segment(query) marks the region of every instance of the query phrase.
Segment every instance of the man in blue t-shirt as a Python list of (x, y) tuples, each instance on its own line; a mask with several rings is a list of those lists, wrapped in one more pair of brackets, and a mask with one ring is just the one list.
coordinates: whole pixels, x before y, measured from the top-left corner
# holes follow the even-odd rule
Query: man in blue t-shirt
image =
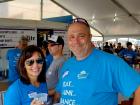
[(121, 57), (132, 67), (135, 62), (137, 55), (138, 54), (134, 51), (133, 51), (132, 47), (132, 43), (131, 42), (127, 42), (127, 44), (126, 42), (127, 48), (122, 50), (118, 55)]
[(55, 91), (59, 93), (55, 96), (55, 101), (58, 101), (59, 97), (60, 99), (60, 103), (63, 105), (118, 105), (118, 93), (122, 93), (125, 97), (130, 97), (134, 92), (134, 105), (140, 105), (140, 75), (135, 71), (126, 63), (120, 58), (116, 56), (110, 54), (96, 49), (92, 46), (91, 39), (92, 36), (90, 32), (90, 28), (89, 25), (85, 19), (79, 18), (77, 18), (73, 20), (73, 21), (69, 26), (67, 36), (68, 46), (75, 56), (66, 61), (63, 66), (61, 70), (59, 82)]
[(17, 62), (23, 49), (27, 47), (28, 43), (28, 38), (26, 36), (22, 36), (20, 40), (19, 41), (17, 48), (11, 49), (8, 50), (6, 56), (7, 61), (8, 59), (8, 79), (10, 83), (12, 83), (19, 78), (16, 65), (17, 65)]

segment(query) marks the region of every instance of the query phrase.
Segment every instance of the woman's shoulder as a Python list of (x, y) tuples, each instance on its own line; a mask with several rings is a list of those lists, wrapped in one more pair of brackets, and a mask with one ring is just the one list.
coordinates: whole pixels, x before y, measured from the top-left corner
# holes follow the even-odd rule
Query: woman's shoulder
[[(21, 96), (19, 90), (20, 87), (19, 86), (20, 81), (18, 80), (17, 80), (12, 84), (11, 84), (7, 90), (4, 95), (4, 105), (11, 105), (11, 101), (12, 103), (12, 105), (20, 105), (19, 104), (19, 101)], [(17, 99), (18, 99), (18, 100), (17, 101)], [(17, 103), (18, 103), (18, 104), (17, 104)]]
[(22, 81), (21, 83), (20, 79), (17, 80), (8, 87), (7, 91), (17, 91), (18, 87), (19, 89), (22, 84)]

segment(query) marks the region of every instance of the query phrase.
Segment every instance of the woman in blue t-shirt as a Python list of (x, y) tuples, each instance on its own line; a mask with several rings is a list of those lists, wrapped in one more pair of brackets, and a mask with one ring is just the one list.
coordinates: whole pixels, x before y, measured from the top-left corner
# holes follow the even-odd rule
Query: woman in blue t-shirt
[(45, 58), (41, 49), (34, 45), (31, 45), (24, 49), (23, 51), (18, 62), (18, 64), (17, 66), (20, 77), (20, 78), (13, 83), (8, 89), (5, 94), (4, 101), (4, 105), (46, 105), (47, 103), (47, 99), (48, 93), (47, 86), (45, 78), (46, 65)]

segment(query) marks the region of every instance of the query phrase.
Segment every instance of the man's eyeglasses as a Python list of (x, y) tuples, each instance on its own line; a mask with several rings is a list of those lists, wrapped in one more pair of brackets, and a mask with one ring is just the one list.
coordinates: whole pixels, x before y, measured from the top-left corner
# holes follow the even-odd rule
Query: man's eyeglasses
[(36, 62), (38, 64), (43, 64), (43, 62), (44, 62), (42, 58), (37, 58), (39, 59), (33, 60), (33, 59), (25, 61), (26, 65), (31, 66)]
[(84, 24), (89, 27), (89, 26), (88, 22), (84, 19), (82, 18), (77, 18), (73, 19), (72, 23), (80, 23)]

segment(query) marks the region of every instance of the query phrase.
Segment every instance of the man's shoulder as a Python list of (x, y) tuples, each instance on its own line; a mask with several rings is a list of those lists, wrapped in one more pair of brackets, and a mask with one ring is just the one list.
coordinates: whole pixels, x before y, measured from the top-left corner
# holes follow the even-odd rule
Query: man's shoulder
[(14, 49), (9, 49), (7, 52), (7, 57), (12, 56), (13, 55)]
[(7, 53), (9, 53), (13, 52), (13, 49), (9, 49), (8, 48)]
[(113, 54), (108, 53), (97, 49), (95, 49), (93, 53), (94, 58), (97, 58), (98, 60), (101, 59), (99, 60), (104, 60), (107, 61), (105, 60), (111, 61), (112, 60), (116, 60), (121, 59), (119, 57)]
[(71, 62), (75, 60), (76, 59), (75, 56), (69, 58), (65, 61), (67, 62)]
[(127, 47), (126, 49), (125, 47), (122, 51), (121, 49), (121, 52), (127, 53), (128, 51)]
[(63, 61), (63, 66), (65, 66), (72, 65), (75, 61), (75, 57), (71, 57), (66, 59)]
[(21, 50), (17, 48), (13, 48), (15, 49), (10, 49), (6, 52), (11, 53), (19, 52)]
[(111, 56), (114, 55), (107, 52), (101, 50), (95, 49), (94, 49), (92, 53), (93, 56), (96, 56), (105, 57)]
[(7, 58), (12, 58), (10, 57), (14, 58), (12, 57), (16, 56), (16, 54), (20, 53), (20, 50), (16, 49), (9, 49), (7, 52)]
[(8, 52), (8, 54), (13, 54), (20, 53), (21, 50), (17, 48), (13, 48), (15, 49), (10, 49)]

